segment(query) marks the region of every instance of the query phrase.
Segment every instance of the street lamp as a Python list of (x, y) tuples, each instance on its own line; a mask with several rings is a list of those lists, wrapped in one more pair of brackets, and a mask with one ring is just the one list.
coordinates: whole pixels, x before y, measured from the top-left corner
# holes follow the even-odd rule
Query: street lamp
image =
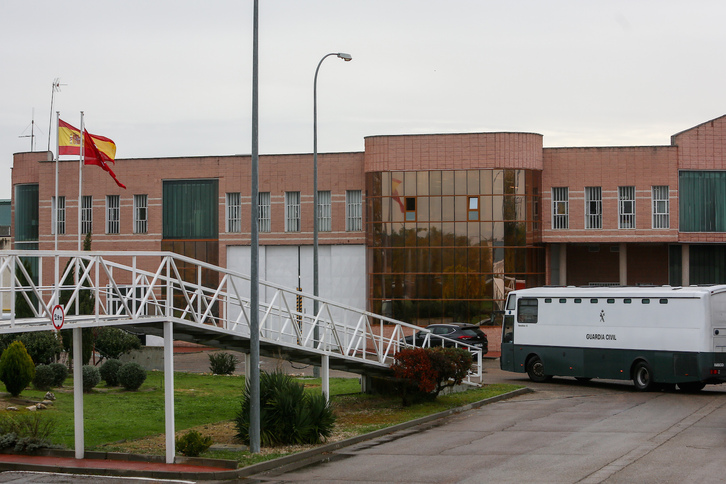
[[(336, 56), (346, 62), (352, 60), (352, 55), (345, 53), (330, 53), (322, 57), (316, 68), (314, 79), (314, 141), (313, 149), (314, 153), (314, 183), (313, 192), (314, 215), (313, 226), (314, 230), (313, 251), (313, 293), (316, 298), (314, 298), (314, 317), (317, 317), (318, 309), (318, 303), (317, 296), (319, 296), (318, 259), (318, 181), (317, 154), (317, 79), (319, 70), (322, 63), (328, 56)], [(316, 348), (319, 343), (319, 329), (316, 323), (314, 330), (314, 344)]]

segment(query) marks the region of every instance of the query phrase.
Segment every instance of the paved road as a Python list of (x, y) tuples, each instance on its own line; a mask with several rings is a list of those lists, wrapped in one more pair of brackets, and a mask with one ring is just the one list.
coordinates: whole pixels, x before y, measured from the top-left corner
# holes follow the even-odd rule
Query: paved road
[(388, 482), (425, 483), (436, 482), (459, 483), (642, 483), (723, 482), (726, 456), (726, 389), (716, 386), (694, 395), (672, 392), (636, 393), (629, 382), (594, 382), (582, 384), (572, 379), (557, 379), (547, 384), (533, 384), (523, 376), (499, 371), (495, 360), (489, 364), (485, 381), (525, 384), (535, 389), (534, 393), (490, 405), (452, 417), (436, 427), (417, 432), (405, 431), (341, 450), (331, 455), (329, 462), (282, 474), (254, 476), (257, 482), (374, 483)]

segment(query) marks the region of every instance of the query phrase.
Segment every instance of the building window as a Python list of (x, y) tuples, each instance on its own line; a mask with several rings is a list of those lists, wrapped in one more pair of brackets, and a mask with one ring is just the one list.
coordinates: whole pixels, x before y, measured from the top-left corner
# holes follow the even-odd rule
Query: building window
[(271, 203), (270, 192), (258, 192), (258, 232), (271, 232), (271, 216), (270, 205)]
[(602, 192), (601, 187), (585, 187), (585, 228), (590, 229), (602, 229)]
[(148, 196), (144, 194), (142, 195), (134, 195), (134, 233), (139, 234), (146, 234), (148, 229)]
[(665, 229), (669, 228), (669, 186), (652, 186), (652, 193), (653, 215), (652, 228), (657, 229)]
[(635, 186), (625, 186), (623, 187), (618, 187), (618, 196), (619, 202), (618, 206), (619, 214), (619, 229), (631, 229), (636, 227), (635, 212)]
[(285, 232), (300, 232), (300, 192), (285, 192)]
[(362, 231), (362, 190), (348, 190), (346, 193), (346, 231)]
[(226, 193), (226, 232), (231, 233), (237, 233), (241, 232), (241, 196), (239, 192), (232, 192), (230, 193)]
[(318, 225), (318, 231), (329, 232), (332, 230), (331, 223), (331, 191), (318, 191), (318, 205), (317, 209)]
[(92, 232), (92, 218), (93, 210), (92, 212), (93, 197), (89, 195), (82, 197), (81, 224), (81, 230), (83, 234), (87, 234)]
[(479, 221), (479, 197), (468, 197), (467, 218), (468, 221)]
[(108, 195), (106, 198), (106, 234), (116, 234), (120, 233), (120, 195)]
[(56, 197), (51, 197), (52, 214), (51, 234), (56, 235), (54, 234), (64, 235), (65, 233), (66, 211), (65, 196), (58, 197), (56, 204)]
[(416, 197), (405, 197), (405, 221), (416, 221)]
[(569, 198), (568, 187), (553, 187), (552, 190), (553, 212), (553, 220), (552, 229), (567, 229), (569, 226)]

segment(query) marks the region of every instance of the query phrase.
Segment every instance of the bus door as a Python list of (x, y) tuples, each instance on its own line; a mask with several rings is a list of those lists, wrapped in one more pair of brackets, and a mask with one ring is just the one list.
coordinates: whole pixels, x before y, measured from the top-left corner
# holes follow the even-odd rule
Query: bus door
[(515, 318), (516, 298), (514, 294), (510, 294), (507, 300), (504, 312), (502, 331), (500, 366), (501, 370), (515, 371), (514, 364), (514, 336)]

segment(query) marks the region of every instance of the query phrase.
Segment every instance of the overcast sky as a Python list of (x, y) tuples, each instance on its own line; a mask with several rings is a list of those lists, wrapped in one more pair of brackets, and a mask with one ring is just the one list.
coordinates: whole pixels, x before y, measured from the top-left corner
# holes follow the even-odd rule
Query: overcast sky
[[(726, 113), (725, 1), (448, 0), (260, 0), (260, 153), (312, 153), (313, 78), (318, 61), (329, 52), (347, 52), (354, 57), (350, 63), (330, 56), (322, 65), (318, 80), (318, 151), (363, 151), (365, 136), (422, 133), (517, 131), (543, 133), (545, 146), (667, 145), (673, 134)], [(10, 198), (12, 154), (30, 150), (30, 126), (34, 110), (36, 151), (48, 148), (51, 89), (54, 77), (64, 84), (54, 98), (63, 119), (77, 126), (83, 110), (88, 131), (114, 139), (118, 158), (245, 154), (251, 152), (252, 0), (108, 0), (1, 0), (0, 27), (0, 198)], [(113, 168), (122, 181), (124, 170), (122, 160)]]

